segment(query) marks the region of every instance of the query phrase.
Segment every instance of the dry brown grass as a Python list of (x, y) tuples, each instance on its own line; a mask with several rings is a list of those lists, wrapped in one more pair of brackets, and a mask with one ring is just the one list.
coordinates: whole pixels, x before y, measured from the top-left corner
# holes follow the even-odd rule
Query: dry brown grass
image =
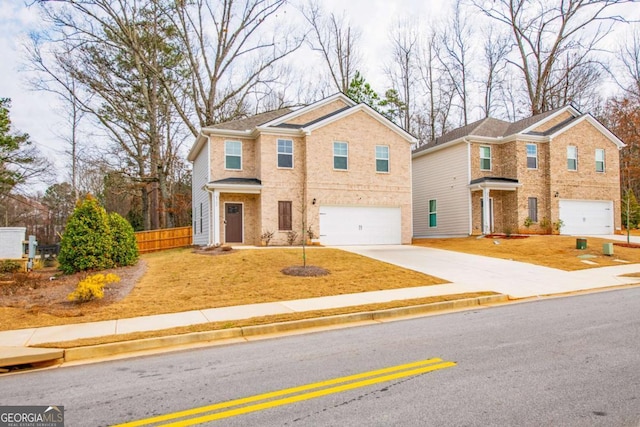
[[(507, 239), (479, 238), (475, 237), (439, 239), (417, 239), (413, 241), (415, 245), (423, 246), (512, 260), (525, 262), (538, 265), (570, 271), (606, 266), (621, 265), (622, 263), (615, 260), (622, 260), (632, 263), (640, 263), (640, 249), (614, 246), (614, 256), (605, 256), (602, 252), (603, 243), (613, 243), (613, 241), (599, 238), (587, 238), (587, 249), (583, 250), (576, 249), (576, 237), (549, 235), (534, 235), (523, 239)], [(596, 266), (581, 262), (580, 255), (591, 255), (595, 257), (587, 259), (596, 263)]]
[(474, 293), (468, 293), (430, 297), (348, 307), (326, 310), (321, 310), (256, 317), (237, 321), (219, 322), (208, 323), (155, 331), (133, 333), (75, 340), (69, 341), (41, 344), (37, 347), (66, 348), (71, 348), (151, 338), (191, 333), (267, 324), (353, 313), (365, 312), (420, 305), (433, 303), (492, 295), (497, 295), (493, 292), (478, 292)]
[(0, 307), (0, 330), (88, 322), (201, 309), (317, 297), (378, 290), (442, 284), (444, 280), (343, 251), (321, 248), (307, 248), (307, 263), (329, 269), (330, 275), (318, 277), (301, 277), (287, 276), (280, 271), (284, 268), (301, 263), (301, 249), (279, 249), (243, 250), (213, 256), (194, 253), (189, 249), (183, 249), (153, 253), (142, 256), (148, 265), (148, 270), (126, 298), (112, 304), (82, 311), (75, 317), (58, 317), (36, 310)]

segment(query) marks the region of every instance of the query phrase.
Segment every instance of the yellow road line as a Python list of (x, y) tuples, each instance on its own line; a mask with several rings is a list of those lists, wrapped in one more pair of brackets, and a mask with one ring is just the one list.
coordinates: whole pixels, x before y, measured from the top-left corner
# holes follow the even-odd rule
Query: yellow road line
[[(421, 361), (381, 369), (300, 386), (220, 403), (168, 414), (131, 422), (117, 425), (113, 427), (129, 427), (144, 426), (226, 408), (315, 389), (365, 378), (369, 379), (326, 389), (263, 403), (178, 422), (164, 425), (171, 426), (187, 426), (205, 422), (292, 403), (373, 384), (455, 366), (455, 362), (442, 362), (438, 357)], [(385, 375), (393, 372), (397, 373)], [(421, 367), (417, 369), (412, 368)]]

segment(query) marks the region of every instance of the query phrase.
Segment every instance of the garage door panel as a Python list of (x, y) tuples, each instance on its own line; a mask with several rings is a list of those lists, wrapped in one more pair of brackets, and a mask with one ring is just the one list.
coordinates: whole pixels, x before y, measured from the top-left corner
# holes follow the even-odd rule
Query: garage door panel
[(325, 245), (358, 245), (381, 244), (401, 244), (401, 208), (375, 207), (320, 206), (320, 242)]
[(562, 230), (562, 234), (575, 234), (579, 235), (594, 234), (613, 234), (614, 230), (613, 211), (613, 201), (568, 200), (560, 200), (559, 206), (560, 216), (564, 224)]

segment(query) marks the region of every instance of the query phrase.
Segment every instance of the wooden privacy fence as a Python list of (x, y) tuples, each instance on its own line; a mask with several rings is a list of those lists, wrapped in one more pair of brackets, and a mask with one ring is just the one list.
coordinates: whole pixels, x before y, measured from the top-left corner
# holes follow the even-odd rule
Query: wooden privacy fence
[(145, 253), (175, 248), (190, 246), (192, 243), (192, 226), (188, 226), (184, 227), (137, 232), (135, 233), (137, 241), (138, 247), (140, 253)]

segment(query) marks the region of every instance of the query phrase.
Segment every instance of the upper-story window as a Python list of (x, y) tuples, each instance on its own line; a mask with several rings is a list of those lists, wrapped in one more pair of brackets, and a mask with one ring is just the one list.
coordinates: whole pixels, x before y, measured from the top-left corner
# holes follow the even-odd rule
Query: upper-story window
[(376, 159), (376, 172), (389, 172), (389, 146), (382, 146), (378, 145), (375, 149)]
[(568, 170), (577, 171), (577, 147), (575, 146), (567, 146), (567, 166)]
[(596, 149), (595, 154), (595, 158), (596, 172), (604, 172), (605, 170), (605, 150), (603, 149)]
[(293, 168), (293, 140), (288, 140), (278, 139), (277, 142), (278, 166), (280, 168)]
[(334, 169), (343, 170), (348, 170), (348, 143), (344, 142), (334, 142), (333, 146), (334, 162)]
[(491, 147), (487, 146), (481, 146), (480, 149), (480, 169), (483, 170), (487, 170), (487, 171), (491, 170)]
[(239, 141), (225, 141), (225, 169), (242, 170), (242, 143)]
[(538, 167), (538, 160), (537, 145), (535, 144), (526, 144), (527, 162), (527, 168), (530, 169), (537, 169)]

